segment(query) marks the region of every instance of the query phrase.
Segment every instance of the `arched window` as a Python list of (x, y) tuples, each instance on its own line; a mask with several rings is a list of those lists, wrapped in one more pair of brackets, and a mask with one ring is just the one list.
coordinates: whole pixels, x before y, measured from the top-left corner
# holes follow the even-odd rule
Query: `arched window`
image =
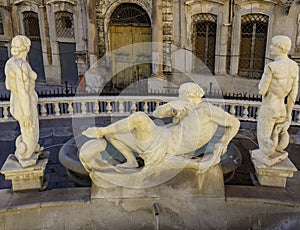
[(111, 20), (110, 25), (115, 24), (113, 25), (120, 24), (149, 24), (151, 23), (150, 19), (147, 14), (147, 13), (143, 8), (136, 4), (128, 3), (123, 3), (116, 8), (111, 17)]
[(2, 18), (2, 14), (0, 11), (0, 35), (4, 35), (3, 22)]
[(263, 72), (265, 61), (265, 53), (267, 40), (268, 24), (269, 19), (268, 16), (260, 14), (248, 14), (241, 17), (241, 36), (240, 49), (239, 66), (238, 75), (242, 77), (255, 78), (260, 78)]
[(60, 38), (69, 38), (73, 39), (75, 38), (74, 33), (74, 27), (73, 18), (73, 14), (65, 11), (61, 11), (56, 13), (55, 12), (56, 29), (57, 37)]
[(215, 54), (216, 40), (217, 20), (217, 16), (212, 14), (199, 14), (194, 16), (193, 17), (194, 38), (193, 40), (194, 46), (193, 48), (196, 59), (194, 62), (194, 72), (201, 72), (208, 68), (211, 73), (214, 73), (215, 63)]
[(38, 18), (38, 14), (34, 12), (30, 11), (27, 11), (23, 13), (23, 22), (25, 35), (30, 39), (35, 41), (39, 41), (40, 39), (39, 22)]

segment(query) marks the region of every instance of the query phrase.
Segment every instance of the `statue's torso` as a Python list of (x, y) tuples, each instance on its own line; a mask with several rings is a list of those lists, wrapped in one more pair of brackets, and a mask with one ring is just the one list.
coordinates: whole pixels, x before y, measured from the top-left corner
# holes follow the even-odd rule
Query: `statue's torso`
[(211, 112), (209, 109), (209, 105), (205, 103), (200, 108), (196, 109), (185, 117), (178, 125), (173, 126), (169, 128), (169, 139), (168, 152), (172, 154), (182, 154), (194, 151), (200, 148), (210, 141), (219, 126), (211, 120)]

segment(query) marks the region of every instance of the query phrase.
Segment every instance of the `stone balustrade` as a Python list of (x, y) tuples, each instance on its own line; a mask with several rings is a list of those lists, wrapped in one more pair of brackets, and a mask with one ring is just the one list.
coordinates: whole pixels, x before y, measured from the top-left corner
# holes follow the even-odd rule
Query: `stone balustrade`
[[(63, 118), (81, 117), (90, 116), (126, 116), (137, 111), (142, 111), (150, 115), (151, 115), (155, 108), (159, 105), (174, 99), (174, 97), (129, 96), (124, 96), (120, 97), (114, 96), (86, 96), (82, 97), (78, 96), (76, 97), (44, 98), (39, 98), (38, 109), (40, 119)], [(257, 113), (261, 103), (260, 102), (237, 100), (211, 99), (209, 97), (206, 101), (215, 105), (219, 106), (242, 121), (256, 121)], [(13, 119), (9, 112), (9, 102), (0, 102), (0, 122), (12, 121)], [(300, 106), (295, 104), (293, 111), (293, 116), (292, 125), (300, 125)]]

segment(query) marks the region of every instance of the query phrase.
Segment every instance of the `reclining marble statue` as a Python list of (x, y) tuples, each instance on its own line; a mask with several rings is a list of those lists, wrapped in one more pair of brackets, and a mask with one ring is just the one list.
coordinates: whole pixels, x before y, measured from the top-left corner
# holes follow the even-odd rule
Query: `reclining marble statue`
[(35, 91), (35, 81), (37, 78), (37, 74), (32, 69), (26, 59), (28, 53), (32, 42), (26, 36), (18, 35), (12, 39), (11, 49), (12, 57), (7, 62), (5, 66), (6, 83), (6, 88), (11, 91), (10, 102), (10, 113), (18, 122), (20, 126), (21, 135), (18, 136), (15, 143), (16, 145), (16, 150), (14, 155), (23, 168), (35, 165), (42, 149), (38, 143), (39, 137), (39, 124), (37, 107), (38, 99), (37, 93)]
[[(117, 183), (124, 186), (145, 186), (146, 181), (153, 180), (154, 174), (158, 175), (159, 180), (165, 180), (169, 177), (163, 178), (163, 174), (172, 169), (183, 168), (187, 165), (198, 170), (203, 173), (211, 167), (220, 162), (220, 156), (226, 152), (227, 146), (238, 131), (240, 123), (238, 119), (224, 111), (223, 109), (203, 101), (202, 100), (204, 93), (203, 89), (198, 85), (194, 83), (183, 83), (179, 89), (179, 98), (157, 107), (153, 114), (155, 118), (173, 117), (173, 122), (167, 126), (157, 126), (152, 119), (142, 112), (137, 112), (132, 114), (128, 117), (120, 120), (105, 127), (90, 127), (82, 133), (88, 137), (94, 139), (88, 141), (81, 147), (79, 155), (81, 161), (83, 165), (88, 172), (93, 182), (97, 185), (97, 177), (101, 177), (108, 181), (116, 181), (116, 178), (120, 177)], [(206, 160), (190, 159), (184, 155), (198, 149), (208, 143), (214, 135), (219, 126), (225, 126), (224, 136), (215, 144), (214, 152), (206, 155)], [(121, 164), (111, 165), (101, 158), (100, 152), (106, 150), (107, 142), (109, 142), (118, 150), (123, 154), (127, 161)], [(140, 168), (134, 153), (136, 151), (144, 161), (144, 166)]]
[[(259, 92), (262, 96), (262, 104), (258, 113), (257, 134), (259, 149), (252, 151), (252, 158), (268, 166), (274, 165), (284, 160), (289, 156), (285, 149), (289, 143), (289, 138), (288, 129), (291, 123), (293, 106), (294, 106), (298, 92), (298, 85), (299, 75), (297, 63), (288, 58), (288, 54), (291, 47), (291, 41), (289, 37), (281, 35), (279, 35), (272, 38), (271, 42), (270, 51), (271, 55), (276, 59), (265, 66), (263, 75), (259, 83)], [(287, 104), (285, 104), (285, 97), (287, 100)]]

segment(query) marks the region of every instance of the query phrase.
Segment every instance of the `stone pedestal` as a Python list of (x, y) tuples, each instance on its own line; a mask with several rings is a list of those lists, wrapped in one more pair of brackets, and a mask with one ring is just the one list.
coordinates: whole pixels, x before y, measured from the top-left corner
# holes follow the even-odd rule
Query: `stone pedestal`
[[(286, 187), (286, 181), (287, 177), (293, 177), (294, 172), (298, 171), (297, 169), (291, 161), (287, 158), (284, 160), (272, 166), (268, 166), (260, 162), (252, 157), (252, 161), (254, 165), (256, 173), (258, 179), (260, 184), (265, 186), (282, 187)], [(250, 151), (250, 155), (252, 156), (255, 151), (254, 149), (254, 151)]]
[(23, 168), (21, 166), (18, 162), (18, 161), (14, 159), (13, 154), (9, 155), (0, 172), (5, 175), (5, 179), (7, 180), (11, 180), (12, 182), (12, 187), (13, 191), (27, 190), (32, 189), (41, 189), (43, 182), (44, 173), (46, 166), (48, 162), (49, 152), (43, 152), (38, 160), (36, 165), (31, 167)]
[(92, 188), (91, 194), (91, 198), (160, 198), (168, 198), (175, 197), (173, 198), (184, 197), (215, 197), (224, 198), (224, 186), (222, 168), (220, 164), (219, 164), (214, 166), (209, 169), (204, 173), (200, 173), (197, 169), (185, 168), (181, 171), (173, 178), (168, 181), (158, 185), (152, 187), (144, 188), (132, 188), (114, 185), (103, 179), (101, 183), (98, 179), (98, 183), (103, 184), (103, 186), (107, 186), (107, 188), (103, 188), (99, 187), (93, 183)]

